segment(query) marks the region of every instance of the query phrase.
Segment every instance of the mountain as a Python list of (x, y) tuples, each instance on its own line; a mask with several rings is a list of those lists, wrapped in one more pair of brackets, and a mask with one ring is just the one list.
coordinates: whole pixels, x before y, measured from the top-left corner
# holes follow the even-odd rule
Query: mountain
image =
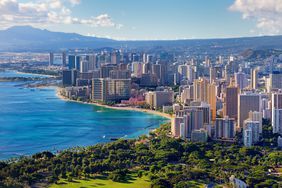
[(165, 49), (175, 51), (184, 49), (189, 52), (201, 51), (207, 53), (220, 53), (225, 52), (229, 54), (231, 53), (235, 53), (250, 49), (258, 50), (273, 49), (282, 49), (282, 36), (273, 36), (251, 37), (236, 38), (216, 39), (201, 39), (179, 40), (162, 40), (140, 41), (119, 41), (110, 39), (86, 36), (73, 33), (54, 32), (31, 27), (32, 26), (15, 26), (5, 30), (0, 30), (0, 51), (8, 51), (12, 52), (23, 51), (44, 52), (49, 51), (55, 51), (65, 49), (88, 48), (92, 49), (107, 48), (118, 48), (121, 46), (131, 48), (140, 48), (146, 51), (153, 49), (161, 51)]
[(239, 54), (246, 60), (249, 60), (250, 61), (258, 59), (264, 59), (274, 55), (275, 56), (280, 56), (278, 55), (282, 54), (282, 50), (280, 49), (281, 50), (273, 49), (266, 49), (262, 50), (260, 49), (258, 50), (248, 49)]
[(115, 41), (110, 39), (85, 36), (74, 33), (53, 32), (36, 28), (29, 26), (15, 26), (4, 30), (0, 30), (0, 51), (39, 51), (56, 50), (70, 48), (94, 48), (103, 47), (109, 45), (111, 46)]

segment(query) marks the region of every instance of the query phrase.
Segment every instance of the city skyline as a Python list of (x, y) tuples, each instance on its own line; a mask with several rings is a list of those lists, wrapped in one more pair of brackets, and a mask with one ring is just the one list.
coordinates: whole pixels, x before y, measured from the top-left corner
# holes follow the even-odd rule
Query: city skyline
[(0, 0), (0, 183), (0, 187), (48, 187), (52, 188), (85, 187), (140, 187), (144, 188), (229, 187), (269, 187), (277, 188), (282, 186), (282, 0), (140, 0)]
[(146, 0), (141, 2), (126, 0), (122, 2), (107, 0), (103, 1), (91, 0), (44, 0), (40, 1), (20, 0), (2, 0), (0, 3), (1, 16), (0, 29), (4, 29), (16, 25), (29, 25), (53, 31), (72, 32), (78, 33), (83, 35), (101, 37), (123, 40), (161, 40), (215, 38), (226, 38), (255, 36), (266, 35), (277, 35), (282, 34), (281, 28), (282, 13), (279, 8), (282, 4), (280, 0), (260, 1), (247, 0), (209, 1), (202, 0), (198, 1), (188, 1), (180, 0), (176, 3), (170, 0), (162, 1), (159, 0), (151, 1)]

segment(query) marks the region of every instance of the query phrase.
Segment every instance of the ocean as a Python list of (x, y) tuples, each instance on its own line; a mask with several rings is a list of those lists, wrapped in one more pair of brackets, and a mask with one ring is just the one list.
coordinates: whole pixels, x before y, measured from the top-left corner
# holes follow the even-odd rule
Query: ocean
[[(159, 116), (141, 112), (117, 110), (109, 109), (88, 104), (83, 104), (61, 100), (56, 95), (56, 87), (40, 88), (26, 88), (21, 85), (25, 82), (0, 82), (0, 160), (4, 160), (15, 157), (30, 155), (43, 151), (49, 151), (56, 152), (65, 149), (78, 146), (87, 146), (111, 141), (111, 138), (135, 138), (143, 134), (148, 134), (150, 130), (156, 128), (161, 124), (168, 121), (166, 118)], [(38, 77), (38, 75), (26, 74), (21, 74), (14, 71), (8, 71), (4, 72), (0, 72), (0, 77)]]

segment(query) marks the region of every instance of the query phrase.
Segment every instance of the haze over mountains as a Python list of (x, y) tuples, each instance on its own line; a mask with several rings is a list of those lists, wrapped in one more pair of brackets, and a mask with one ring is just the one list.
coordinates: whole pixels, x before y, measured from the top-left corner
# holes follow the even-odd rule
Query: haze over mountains
[(78, 34), (73, 33), (53, 32), (46, 30), (37, 29), (30, 26), (15, 26), (5, 30), (0, 31), (0, 51), (38, 51), (59, 50), (65, 48), (70, 48), (95, 47), (112, 45), (113, 40), (100, 38), (83, 36)]
[(269, 49), (282, 48), (282, 36), (274, 36), (252, 37), (239, 38), (219, 39), (201, 39), (179, 40), (133, 41), (120, 41), (104, 38), (85, 36), (74, 33), (53, 32), (51, 31), (34, 28), (30, 26), (15, 26), (8, 29), (0, 31), (0, 51), (11, 52), (18, 52), (29, 51), (33, 52), (56, 51), (67, 49), (84, 48), (89, 48), (93, 49), (106, 47), (117, 48), (124, 46), (131, 48), (141, 47), (145, 48), (162, 47), (168, 48), (172, 47), (187, 48), (197, 48), (206, 49), (213, 48), (228, 49), (232, 51), (237, 51), (240, 47), (240, 51), (251, 48), (254, 49)]

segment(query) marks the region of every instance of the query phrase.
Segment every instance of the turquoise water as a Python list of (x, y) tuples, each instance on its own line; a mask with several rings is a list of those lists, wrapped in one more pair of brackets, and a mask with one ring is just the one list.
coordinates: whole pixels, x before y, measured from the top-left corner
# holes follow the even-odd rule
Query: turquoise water
[[(108, 109), (91, 105), (64, 101), (57, 98), (55, 88), (33, 89), (18, 87), (23, 82), (0, 82), (0, 160), (24, 155), (28, 155), (47, 150), (52, 151), (56, 151), (76, 146), (86, 146), (108, 141), (112, 138), (118, 138), (122, 137), (129, 138), (134, 138), (140, 135), (148, 133), (152, 129), (157, 127), (162, 123), (168, 121), (165, 118), (158, 116), (140, 112), (123, 111)], [(25, 76), (23, 77), (35, 76), (26, 74), (22, 75), (14, 72), (0, 72), (0, 76)]]

